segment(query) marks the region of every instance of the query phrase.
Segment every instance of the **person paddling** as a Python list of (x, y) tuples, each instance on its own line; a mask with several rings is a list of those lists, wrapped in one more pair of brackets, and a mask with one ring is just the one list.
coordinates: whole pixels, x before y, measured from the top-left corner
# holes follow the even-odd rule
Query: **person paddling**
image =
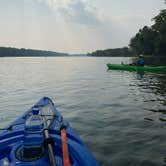
[(144, 66), (145, 64), (144, 58), (143, 55), (139, 55), (138, 60), (134, 62), (133, 62), (130, 64), (128, 65), (135, 66)]
[(144, 66), (145, 64), (144, 58), (143, 55), (139, 55), (139, 58), (136, 65), (139, 66)]

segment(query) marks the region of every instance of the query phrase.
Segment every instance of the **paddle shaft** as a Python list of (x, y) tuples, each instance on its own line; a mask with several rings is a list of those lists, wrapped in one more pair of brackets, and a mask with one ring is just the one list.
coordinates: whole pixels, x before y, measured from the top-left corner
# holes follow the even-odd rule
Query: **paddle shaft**
[(67, 136), (65, 127), (61, 129), (61, 134), (62, 142), (62, 146), (63, 158), (63, 162), (64, 166), (70, 166), (69, 152), (68, 149), (67, 140)]
[[(56, 164), (54, 156), (53, 149), (51, 143), (48, 143), (47, 145), (50, 162), (50, 165), (52, 166), (56, 166)], [(49, 139), (50, 138), (48, 130), (44, 130), (44, 134), (46, 139)], [(46, 120), (45, 116), (42, 116), (43, 118), (44, 123), (46, 128), (48, 128), (47, 120)]]

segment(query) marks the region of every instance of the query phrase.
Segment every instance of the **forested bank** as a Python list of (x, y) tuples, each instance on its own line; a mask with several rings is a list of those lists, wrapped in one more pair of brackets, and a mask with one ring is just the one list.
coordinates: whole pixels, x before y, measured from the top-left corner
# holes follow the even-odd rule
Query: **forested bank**
[[(156, 56), (165, 56), (166, 58), (166, 9), (162, 10), (161, 10), (159, 14), (151, 20), (155, 22), (154, 23), (152, 26), (145, 26), (141, 29), (139, 31), (131, 40), (129, 45), (134, 55), (135, 54), (140, 54)], [(166, 4), (166, 1), (165, 2)]]
[(132, 56), (132, 52), (131, 51), (128, 47), (126, 47), (122, 48), (109, 49), (103, 50), (98, 50), (94, 52), (86, 54), (89, 56), (104, 57), (128, 57)]
[(51, 51), (35, 50), (31, 49), (27, 49), (21, 48), (22, 49), (7, 47), (0, 47), (0, 57), (39, 57), (44, 56), (42, 57), (47, 56), (69, 56), (69, 54), (56, 52)]

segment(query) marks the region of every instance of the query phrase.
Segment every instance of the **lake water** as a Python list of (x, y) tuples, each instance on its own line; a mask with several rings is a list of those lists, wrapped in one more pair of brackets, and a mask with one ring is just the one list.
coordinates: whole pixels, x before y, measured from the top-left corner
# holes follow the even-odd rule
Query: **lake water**
[(118, 58), (74, 57), (64, 57), (46, 58), (0, 58), (0, 127), (4, 127), (22, 114), (43, 96), (47, 96), (53, 99), (57, 107), (63, 115), (70, 123), (102, 166), (166, 166), (166, 78), (166, 74), (148, 73), (140, 74), (135, 72), (119, 71), (107, 71), (106, 64), (110, 62), (114, 63), (129, 62), (131, 58)]

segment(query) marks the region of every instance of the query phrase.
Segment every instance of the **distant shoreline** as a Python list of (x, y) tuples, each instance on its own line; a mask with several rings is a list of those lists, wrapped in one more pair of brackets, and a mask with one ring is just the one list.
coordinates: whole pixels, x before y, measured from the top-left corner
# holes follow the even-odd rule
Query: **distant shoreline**
[(94, 57), (101, 58), (108, 58), (106, 57), (110, 58), (109, 57), (115, 58), (118, 57), (116, 58), (121, 57), (125, 57), (123, 58), (127, 57), (125, 58), (129, 57), (127, 58), (131, 57), (132, 59), (132, 56), (95, 56), (81, 55), (70, 55), (66, 56), (0, 56), (0, 58), (13, 58), (11, 57), (16, 58), (20, 58), (18, 57), (22, 58), (20, 57), (24, 58), (28, 57), (26, 58), (31, 57), (35, 57), (33, 58), (42, 57), (53, 57), (51, 58), (58, 57), (91, 57), (94, 58), (92, 57), (96, 58)]
[(0, 47), (0, 57), (132, 57), (132, 55), (128, 48), (127, 47), (121, 48), (110, 49), (104, 50), (98, 50), (94, 52), (85, 54), (75, 54), (63, 53), (52, 51), (40, 50), (30, 49), (20, 48), (22, 49), (17, 48), (7, 47)]
[(0, 57), (39, 57), (54, 56), (69, 56), (69, 54), (65, 53), (54, 52), (52, 51), (38, 50), (30, 49), (20, 48), (22, 49), (7, 47), (0, 47)]
[[(64, 53), (52, 51), (43, 50), (27, 49), (23, 48), (19, 49), (20, 48), (4, 47), (0, 47), (0, 58), (7, 57), (135, 57), (131, 51), (128, 47), (118, 48), (111, 49), (99, 50), (95, 51), (91, 53), (83, 54), (74, 54)], [(164, 58), (165, 60), (165, 56), (146, 55), (145, 55), (146, 58), (155, 58), (159, 59), (160, 58)]]

